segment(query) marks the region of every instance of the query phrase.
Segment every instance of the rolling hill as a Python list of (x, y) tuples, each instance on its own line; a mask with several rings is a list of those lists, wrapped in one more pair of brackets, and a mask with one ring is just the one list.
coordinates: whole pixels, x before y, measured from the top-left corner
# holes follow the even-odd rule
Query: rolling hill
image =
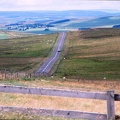
[(120, 23), (120, 16), (108, 16), (106, 17), (102, 17), (90, 20), (82, 22), (77, 23), (79, 22), (74, 23), (76, 22), (72, 23), (71, 23), (65, 26), (65, 27), (72, 28), (80, 29), (83, 28), (89, 28), (104, 27), (111, 27), (115, 25)]

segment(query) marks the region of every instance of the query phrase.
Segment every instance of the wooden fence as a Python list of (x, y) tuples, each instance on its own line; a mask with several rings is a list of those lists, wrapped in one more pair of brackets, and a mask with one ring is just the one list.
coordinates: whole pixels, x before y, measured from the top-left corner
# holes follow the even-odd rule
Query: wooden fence
[(30, 75), (25, 73), (25, 72), (12, 71), (10, 70), (2, 69), (4, 70), (0, 70), (0, 79), (10, 79), (8, 80), (12, 79), (16, 79), (17, 80), (24, 77), (29, 77), (30, 79)]
[(14, 71), (9, 70), (3, 69), (5, 70), (0, 70), (0, 79), (7, 79), (5, 80), (9, 79), (8, 80), (12, 79), (17, 80), (23, 78), (21, 79), (25, 78), (23, 79), (27, 78), (31, 78), (30, 79), (35, 77), (48, 76), (52, 76), (48, 73), (46, 73), (44, 72), (40, 74), (34, 73), (29, 73)]
[(27, 108), (9, 107), (0, 107), (0, 111), (17, 111), (25, 113), (26, 112), (31, 112), (36, 114), (36, 113), (40, 115), (51, 116), (60, 116), (68, 118), (78, 118), (94, 120), (115, 120), (115, 108), (114, 101), (120, 101), (120, 95), (118, 94), (114, 94), (114, 91), (100, 92), (86, 92), (76, 91), (60, 90), (56, 89), (38, 88), (32, 88), (17, 86), (10, 86), (2, 85), (4, 86), (0, 86), (0, 92), (13, 93), (30, 94), (42, 95), (53, 96), (69, 97), (76, 98), (82, 98), (93, 99), (106, 100), (107, 102), (107, 114), (89, 113), (85, 112), (73, 111), (57, 110), (45, 109), (41, 109)]

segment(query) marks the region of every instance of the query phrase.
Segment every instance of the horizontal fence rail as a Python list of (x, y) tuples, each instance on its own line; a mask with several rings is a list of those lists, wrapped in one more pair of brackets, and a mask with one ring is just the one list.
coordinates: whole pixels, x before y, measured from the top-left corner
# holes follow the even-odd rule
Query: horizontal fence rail
[(83, 119), (96, 120), (105, 120), (107, 119), (107, 115), (103, 114), (91, 113), (76, 111), (72, 111), (60, 110), (44, 109), (40, 109), (28, 108), (12, 107), (0, 107), (0, 112), (5, 111), (7, 111), (18, 112), (22, 114), (29, 113), (33, 113), (38, 115), (47, 116), (51, 116), (60, 117), (62, 116), (66, 118), (79, 118)]
[(18, 87), (14, 86), (0, 86), (0, 92), (15, 93), (30, 94), (45, 95), (50, 96), (54, 96), (69, 97), (78, 98), (82, 98), (97, 99), (104, 100), (108, 99), (106, 98), (107, 94), (104, 92), (99, 93), (95, 92), (85, 92), (66, 90), (51, 89), (47, 88), (32, 88), (17, 86)]
[(20, 111), (20, 112), (24, 111), (28, 111), (32, 113), (36, 113), (40, 115), (42, 115), (49, 116), (47, 115), (54, 116), (58, 116), (72, 118), (81, 118), (93, 120), (115, 120), (115, 109), (114, 101), (120, 101), (120, 94), (114, 94), (114, 91), (100, 92), (85, 92), (70, 90), (66, 90), (46, 88), (33, 88), (27, 87), (15, 86), (11, 86), (1, 85), (0, 88), (0, 92), (13, 93), (30, 94), (44, 95), (51, 96), (67, 97), (78, 98), (94, 99), (105, 100), (107, 101), (107, 113), (106, 115), (104, 114), (91, 113), (76, 111), (70, 111), (60, 110), (42, 109), (27, 108), (9, 107), (0, 107), (0, 111), (7, 111), (5, 110), (12, 111)]

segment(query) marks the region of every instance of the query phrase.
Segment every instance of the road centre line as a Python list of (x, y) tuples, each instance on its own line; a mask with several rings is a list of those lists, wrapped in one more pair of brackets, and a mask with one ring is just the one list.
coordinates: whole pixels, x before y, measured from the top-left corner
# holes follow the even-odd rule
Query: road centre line
[(65, 35), (65, 33), (63, 33), (61, 40), (56, 53), (52, 60), (50, 61), (49, 62), (40, 74), (44, 72), (50, 64), (56, 57), (58, 53), (58, 51), (62, 43), (63, 39)]

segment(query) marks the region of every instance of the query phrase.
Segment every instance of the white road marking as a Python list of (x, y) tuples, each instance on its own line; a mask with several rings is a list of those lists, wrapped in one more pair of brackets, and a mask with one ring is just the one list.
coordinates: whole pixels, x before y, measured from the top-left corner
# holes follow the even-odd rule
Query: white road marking
[[(57, 51), (55, 55), (53, 58), (46, 66), (41, 73), (43, 73), (51, 63), (56, 57), (58, 53)], [(57, 50), (58, 51), (62, 43), (63, 39), (65, 35), (65, 33), (63, 33), (59, 46)]]

